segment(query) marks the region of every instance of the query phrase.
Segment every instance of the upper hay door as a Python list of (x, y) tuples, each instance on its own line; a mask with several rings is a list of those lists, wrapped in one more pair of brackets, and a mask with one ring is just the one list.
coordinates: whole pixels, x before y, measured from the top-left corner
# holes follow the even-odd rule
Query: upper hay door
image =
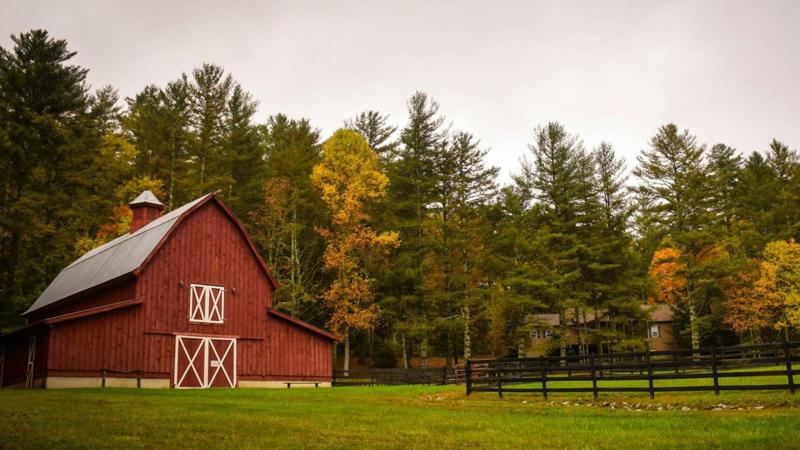
[(225, 301), (225, 289), (221, 286), (194, 284), (190, 284), (189, 314), (189, 321), (195, 323), (220, 324), (224, 323)]

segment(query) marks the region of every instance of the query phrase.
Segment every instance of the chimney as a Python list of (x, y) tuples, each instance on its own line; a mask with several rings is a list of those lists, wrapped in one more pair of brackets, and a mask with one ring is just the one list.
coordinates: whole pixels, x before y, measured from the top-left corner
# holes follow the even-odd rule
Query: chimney
[(158, 218), (164, 206), (151, 191), (145, 190), (135, 199), (128, 204), (133, 214), (133, 218), (131, 223), (130, 230), (131, 234), (143, 227), (153, 220)]

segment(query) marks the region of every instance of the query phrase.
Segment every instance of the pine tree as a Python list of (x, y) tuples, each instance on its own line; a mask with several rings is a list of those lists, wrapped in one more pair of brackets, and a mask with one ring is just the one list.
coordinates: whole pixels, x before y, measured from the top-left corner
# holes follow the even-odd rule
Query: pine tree
[(577, 319), (590, 298), (590, 290), (586, 283), (585, 274), (587, 265), (591, 263), (587, 248), (588, 233), (595, 219), (596, 201), (592, 180), (592, 161), (577, 136), (569, 134), (561, 124), (552, 122), (536, 129), (536, 142), (529, 147), (534, 161), (523, 160), (521, 174), (514, 179), (522, 192), (534, 201), (541, 221), (539, 236), (548, 253), (545, 258), (547, 270), (542, 274), (546, 283), (553, 287), (542, 294), (548, 296), (542, 301), (552, 310), (560, 312), (562, 318), (566, 318), (567, 308), (574, 311), (573, 317)]
[(716, 144), (711, 149), (708, 156), (707, 170), (712, 188), (711, 192), (713, 196), (711, 200), (712, 208), (716, 216), (715, 220), (724, 227), (728, 240), (733, 238), (735, 224), (737, 220), (737, 209), (739, 197), (739, 187), (742, 170), (742, 161), (736, 150), (723, 144)]
[(250, 216), (254, 238), (274, 270), (282, 286), (275, 295), (275, 306), (305, 319), (320, 323), (321, 313), (314, 298), (320, 288), (319, 272), (323, 247), (320, 237), (315, 228), (326, 225), (321, 213), (322, 207), (318, 194), (311, 183), (312, 170), (321, 160), (319, 133), (306, 119), (294, 120), (278, 114), (268, 118), (261, 137), (265, 157), (263, 198)]
[(132, 98), (127, 99), (128, 110), (122, 120), (123, 128), (136, 148), (135, 165), (137, 175), (162, 180), (165, 187), (165, 206), (169, 210), (192, 199), (194, 194), (189, 177), (189, 150), (192, 139), (189, 127), (190, 115), (190, 98), (188, 81), (185, 76), (175, 81), (171, 82), (163, 89), (151, 85)]
[(214, 188), (225, 182), (212, 177), (217, 174), (213, 170), (220, 159), (225, 134), (225, 118), (227, 105), (233, 86), (233, 81), (230, 74), (226, 74), (222, 67), (210, 64), (205, 64), (193, 70), (190, 87), (191, 111), (190, 120), (194, 137), (191, 148), (191, 156), (196, 164), (194, 168), (196, 188), (195, 196)]
[(249, 211), (253, 210), (263, 197), (264, 193), (265, 171), (265, 166), (258, 128), (251, 122), (257, 108), (257, 102), (252, 100), (252, 96), (236, 84), (233, 88), (227, 105), (226, 128), (227, 132), (223, 146), (223, 167), (227, 167), (226, 174), (228, 185), (225, 190), (225, 200), (237, 216), (247, 220)]
[[(434, 251), (428, 254), (428, 260), (433, 261), (439, 271), (427, 272), (426, 280), (441, 274), (441, 281), (438, 285), (438, 295), (442, 308), (440, 315), (447, 318), (461, 315), (464, 334), (464, 354), (466, 359), (472, 354), (469, 339), (472, 311), (481, 295), (475, 288), (483, 279), (479, 256), (482, 252), (482, 241), (480, 208), (492, 200), (497, 191), (496, 178), (500, 169), (485, 166), (485, 158), (488, 151), (480, 148), (480, 142), (467, 132), (456, 132), (442, 152), (437, 155), (436, 165), (439, 178), (436, 201), (432, 210), (433, 224), (436, 228), (437, 244)], [(451, 320), (444, 320), (443, 324), (445, 328), (448, 357), (457, 355), (454, 347), (456, 324)]]
[(705, 322), (702, 316), (708, 313), (709, 306), (707, 300), (709, 272), (712, 268), (707, 256), (718, 243), (713, 228), (713, 215), (711, 211), (708, 176), (704, 170), (703, 159), (705, 148), (696, 143), (696, 138), (686, 130), (681, 133), (673, 123), (661, 127), (650, 142), (650, 149), (644, 150), (638, 158), (638, 165), (634, 172), (641, 182), (637, 188), (654, 200), (647, 212), (660, 228), (662, 235), (670, 237), (682, 255), (683, 276), (686, 280), (685, 308), (688, 313), (692, 348), (699, 349), (702, 329), (701, 324)]
[(86, 171), (92, 166), (100, 147), (107, 114), (101, 113), (100, 97), (92, 97), (85, 82), (87, 69), (70, 63), (76, 53), (69, 50), (66, 41), (53, 38), (42, 29), (11, 36), (13, 49), (0, 48), (0, 274), (0, 329), (18, 321), (18, 315), (46, 285), (70, 261), (76, 241), (83, 231), (82, 227), (99, 225), (99, 220), (89, 221), (71, 206), (84, 197), (89, 204), (93, 188), (88, 182)]
[(345, 127), (356, 131), (366, 139), (369, 145), (378, 155), (381, 160), (387, 161), (393, 158), (397, 144), (391, 140), (393, 135), (397, 130), (397, 126), (388, 124), (389, 116), (373, 110), (369, 110), (360, 113), (353, 118), (345, 121)]
[(446, 133), (444, 126), (444, 118), (439, 115), (439, 104), (424, 93), (416, 92), (408, 102), (408, 123), (399, 136), (401, 143), (396, 160), (389, 165), (387, 171), (390, 178), (389, 203), (392, 207), (393, 228), (399, 230), (402, 243), (394, 265), (386, 276), (387, 282), (382, 287), (386, 295), (385, 301), (392, 304), (398, 321), (396, 329), (400, 330), (404, 365), (408, 367), (408, 338), (415, 335), (420, 336), (422, 349), (427, 348), (427, 333), (429, 329), (427, 314), (428, 306), (421, 289), (423, 285), (423, 261), (430, 244), (425, 231), (431, 205), (436, 199), (438, 180), (436, 164), (438, 154), (445, 147)]

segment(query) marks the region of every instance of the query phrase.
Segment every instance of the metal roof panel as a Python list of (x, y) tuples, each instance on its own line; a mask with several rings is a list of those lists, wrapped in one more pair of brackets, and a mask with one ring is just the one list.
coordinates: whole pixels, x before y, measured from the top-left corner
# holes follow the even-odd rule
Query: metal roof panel
[(129, 233), (87, 252), (60, 272), (45, 290), (23, 315), (27, 314), (94, 287), (131, 273), (141, 265), (183, 214), (209, 195), (205, 195), (174, 210), (154, 220), (132, 234)]

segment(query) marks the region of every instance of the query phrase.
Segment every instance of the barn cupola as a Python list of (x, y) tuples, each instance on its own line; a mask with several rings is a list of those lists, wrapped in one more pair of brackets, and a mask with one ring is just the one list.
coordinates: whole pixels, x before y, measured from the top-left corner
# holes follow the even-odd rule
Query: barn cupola
[(133, 233), (146, 225), (153, 220), (159, 217), (164, 206), (151, 191), (145, 190), (135, 199), (129, 203), (133, 216), (130, 228), (130, 233)]

